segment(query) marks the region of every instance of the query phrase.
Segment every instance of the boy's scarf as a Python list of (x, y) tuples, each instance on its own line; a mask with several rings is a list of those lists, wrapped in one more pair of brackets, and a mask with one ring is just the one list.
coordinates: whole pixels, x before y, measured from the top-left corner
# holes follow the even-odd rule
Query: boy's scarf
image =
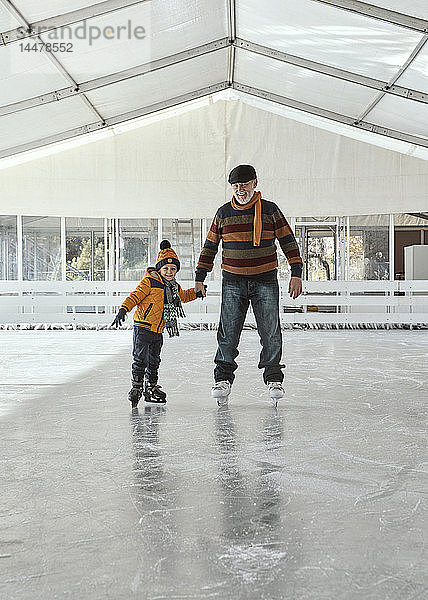
[(232, 206), (235, 210), (246, 210), (250, 208), (255, 205), (255, 212), (253, 224), (253, 246), (260, 246), (260, 244), (262, 233), (262, 226), (261, 203), (261, 192), (255, 192), (253, 196), (249, 202), (245, 204), (239, 204), (236, 200), (234, 195), (231, 202)]
[(173, 280), (169, 282), (165, 281), (162, 277), (164, 285), (164, 309), (163, 314), (166, 328), (170, 337), (177, 336), (179, 335), (179, 331), (177, 321), (177, 317), (184, 317), (185, 315), (179, 295), (179, 287), (176, 281)]

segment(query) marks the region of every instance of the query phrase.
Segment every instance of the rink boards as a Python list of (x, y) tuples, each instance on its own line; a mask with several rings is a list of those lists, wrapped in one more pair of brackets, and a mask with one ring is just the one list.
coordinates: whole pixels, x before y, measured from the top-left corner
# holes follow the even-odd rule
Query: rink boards
[[(281, 282), (280, 314), (282, 323), (295, 324), (309, 323), (344, 324), (372, 323), (387, 324), (428, 324), (428, 280), (407, 281), (327, 281), (303, 282), (303, 294), (296, 300), (291, 300), (287, 292), (288, 282)], [(0, 325), (31, 324), (97, 324), (104, 327), (110, 323), (125, 297), (139, 283), (128, 281), (105, 282), (69, 281), (30, 281), (26, 282), (2, 281), (0, 285)], [(186, 316), (180, 322), (188, 324), (217, 324), (219, 315), (221, 282), (209, 282), (207, 298), (184, 305)], [(255, 323), (251, 307), (245, 322), (250, 325)], [(183, 289), (193, 286), (193, 282), (181, 282)]]

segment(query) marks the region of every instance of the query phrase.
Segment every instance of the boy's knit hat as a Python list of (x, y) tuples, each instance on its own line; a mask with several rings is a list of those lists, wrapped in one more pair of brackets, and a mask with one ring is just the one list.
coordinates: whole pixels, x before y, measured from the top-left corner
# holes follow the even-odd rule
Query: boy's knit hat
[(180, 262), (176, 253), (171, 247), (171, 243), (167, 240), (163, 240), (160, 244), (160, 251), (158, 254), (156, 263), (155, 268), (158, 272), (165, 264), (173, 264), (177, 267), (177, 271), (181, 270), (180, 269)]

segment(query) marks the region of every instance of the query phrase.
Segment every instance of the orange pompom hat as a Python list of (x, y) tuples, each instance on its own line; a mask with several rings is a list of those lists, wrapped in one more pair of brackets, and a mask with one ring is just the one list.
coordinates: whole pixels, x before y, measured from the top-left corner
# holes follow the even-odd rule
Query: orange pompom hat
[(180, 269), (180, 262), (176, 253), (171, 247), (171, 243), (167, 240), (163, 240), (160, 244), (160, 252), (158, 253), (157, 260), (155, 267), (158, 272), (164, 265), (169, 264), (173, 264), (177, 267), (177, 271), (181, 270)]

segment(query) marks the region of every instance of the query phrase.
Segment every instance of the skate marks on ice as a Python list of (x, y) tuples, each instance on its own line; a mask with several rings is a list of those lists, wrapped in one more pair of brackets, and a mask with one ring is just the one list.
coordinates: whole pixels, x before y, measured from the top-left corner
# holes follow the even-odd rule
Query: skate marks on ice
[[(415, 359), (428, 347), (420, 336), (372, 337), (370, 332), (313, 332), (283, 333), (288, 367), (286, 382), (287, 394), (277, 411), (260, 400), (265, 389), (256, 367), (258, 338), (245, 330), (239, 360), (240, 368), (229, 409), (218, 409), (209, 393), (212, 374), (213, 332), (186, 332), (180, 344), (165, 344), (160, 382), (169, 395), (167, 407), (141, 405), (131, 412), (128, 398), (130, 353), (109, 357), (93, 371), (44, 392), (15, 410), (17, 418), (5, 417), (2, 441), (7, 444), (1, 467), (6, 483), (1, 516), (5, 525), (0, 552), (7, 575), (0, 575), (7, 597), (28, 600), (38, 597), (95, 600), (105, 598), (191, 599), (200, 598), (332, 600), (409, 600), (423, 596), (426, 580), (423, 558), (423, 435), (421, 369), (415, 371)], [(371, 382), (353, 367), (353, 356), (366, 356), (359, 366), (379, 364), (380, 373)], [(398, 363), (404, 377), (417, 378), (411, 394), (394, 374)], [(324, 385), (316, 385), (309, 377), (319, 378)]]

